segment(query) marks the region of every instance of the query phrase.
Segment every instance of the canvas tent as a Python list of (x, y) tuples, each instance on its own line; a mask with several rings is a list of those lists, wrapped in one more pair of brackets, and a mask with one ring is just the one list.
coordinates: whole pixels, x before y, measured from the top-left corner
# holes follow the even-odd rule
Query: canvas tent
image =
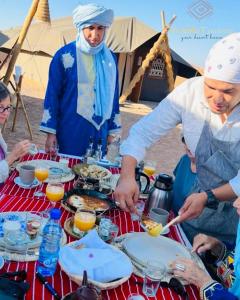
[[(57, 50), (64, 45), (74, 40), (76, 36), (76, 31), (72, 23), (72, 17), (67, 17), (51, 21), (51, 25), (44, 23), (35, 23), (31, 25), (26, 38), (23, 44), (22, 49), (17, 61), (17, 65), (21, 65), (24, 72), (23, 90), (26, 91), (27, 86), (33, 87), (38, 96), (43, 97), (47, 82), (49, 65), (52, 57)], [(117, 17), (108, 32), (106, 41), (108, 46), (118, 55), (119, 81), (121, 91), (128, 85), (132, 75), (132, 70), (134, 63), (134, 59), (136, 50), (153, 38), (157, 36), (158, 33), (150, 27), (133, 17)], [(16, 28), (12, 30), (3, 32), (5, 35), (10, 36), (9, 40), (0, 46), (0, 59), (9, 52), (17, 39), (20, 28)], [(176, 59), (180, 59), (176, 55)]]

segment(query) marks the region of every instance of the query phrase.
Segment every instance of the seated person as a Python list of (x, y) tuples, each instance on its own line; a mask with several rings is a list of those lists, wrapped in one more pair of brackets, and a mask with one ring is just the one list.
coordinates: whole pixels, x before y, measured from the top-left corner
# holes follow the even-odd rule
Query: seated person
[[(7, 153), (7, 146), (2, 136), (1, 131), (0, 132), (0, 186), (6, 180), (9, 175), (9, 167), (12, 163), (26, 154), (29, 150), (31, 144), (28, 140), (24, 140), (16, 144), (13, 149), (10, 153)], [(3, 125), (9, 116), (11, 108), (10, 93), (7, 87), (1, 82), (0, 83), (0, 125)]]
[(182, 138), (182, 142), (183, 142), (186, 153), (186, 154), (182, 156), (173, 172), (175, 176), (175, 178), (173, 186), (173, 199), (172, 208), (175, 214), (178, 214), (179, 209), (181, 208), (184, 202), (187, 197), (191, 192), (191, 190), (196, 178), (196, 170), (195, 159), (185, 142), (185, 140), (183, 136)]
[[(216, 257), (216, 262), (218, 266), (217, 273), (220, 283), (212, 279), (209, 274), (208, 274), (197, 266), (193, 261), (186, 259), (179, 259), (173, 262), (172, 266), (175, 277), (180, 277), (200, 288), (201, 299), (206, 300), (225, 300), (240, 299), (240, 222), (238, 226), (237, 239), (235, 253), (227, 251), (225, 245), (217, 239), (201, 234), (197, 235), (194, 239), (193, 246), (193, 251), (195, 251), (199, 254), (211, 249), (211, 254)], [(236, 199), (233, 206), (237, 208), (237, 212), (240, 216), (240, 197)]]

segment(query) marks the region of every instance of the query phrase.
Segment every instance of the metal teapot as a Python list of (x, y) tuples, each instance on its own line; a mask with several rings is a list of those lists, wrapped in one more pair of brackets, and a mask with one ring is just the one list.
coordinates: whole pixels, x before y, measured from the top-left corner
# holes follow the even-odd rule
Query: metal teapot
[(87, 274), (86, 270), (85, 272), (84, 270), (82, 284), (75, 292), (69, 294), (62, 298), (62, 300), (102, 300), (101, 292), (96, 289), (91, 283), (88, 283)]
[(149, 213), (152, 208), (160, 208), (164, 209), (168, 211), (171, 209), (172, 203), (172, 192), (173, 180), (172, 176), (166, 174), (160, 173), (156, 178), (154, 185), (151, 189), (147, 201), (146, 199), (145, 209), (145, 213)]

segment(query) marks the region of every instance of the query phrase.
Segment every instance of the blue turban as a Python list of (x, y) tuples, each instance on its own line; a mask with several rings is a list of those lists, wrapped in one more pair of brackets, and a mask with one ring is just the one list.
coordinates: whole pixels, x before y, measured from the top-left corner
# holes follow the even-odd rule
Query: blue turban
[(92, 24), (98, 24), (103, 26), (108, 27), (112, 24), (113, 20), (114, 14), (112, 9), (107, 9), (104, 7), (100, 5), (93, 3), (90, 4), (80, 5), (73, 11), (73, 22), (77, 29), (79, 30), (86, 27), (90, 26)]

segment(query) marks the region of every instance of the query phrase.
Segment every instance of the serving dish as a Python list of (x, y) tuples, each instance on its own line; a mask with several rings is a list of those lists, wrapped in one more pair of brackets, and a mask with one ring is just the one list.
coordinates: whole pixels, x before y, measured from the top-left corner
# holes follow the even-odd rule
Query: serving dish
[(107, 210), (113, 208), (117, 207), (116, 206), (112, 199), (111, 199), (106, 195), (102, 193), (98, 192), (94, 190), (82, 189), (73, 189), (66, 193), (65, 193), (64, 197), (61, 202), (64, 208), (66, 208), (72, 212), (76, 212), (78, 208), (84, 209), (88, 209), (93, 210), (97, 213), (99, 213)]
[(84, 178), (89, 179), (98, 180), (102, 180), (110, 178), (112, 175), (112, 173), (107, 169), (101, 166), (95, 165), (94, 164), (92, 165), (81, 163), (73, 166), (73, 168), (72, 168), (75, 174), (79, 175)]

